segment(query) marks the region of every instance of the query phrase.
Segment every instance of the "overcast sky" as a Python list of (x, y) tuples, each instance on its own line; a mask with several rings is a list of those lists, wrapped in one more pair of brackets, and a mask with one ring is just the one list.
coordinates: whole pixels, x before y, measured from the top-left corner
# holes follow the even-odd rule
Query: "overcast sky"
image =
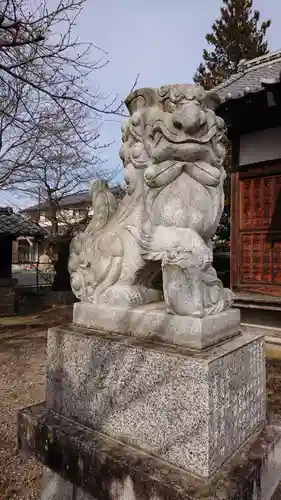
[[(121, 99), (125, 98), (139, 72), (138, 87), (151, 86), (155, 87), (170, 83), (191, 83), (196, 68), (201, 60), (202, 50), (206, 45), (204, 37), (219, 14), (222, 0), (89, 0), (77, 24), (77, 31), (82, 40), (92, 42), (107, 52), (109, 61), (108, 65), (95, 73), (92, 86), (98, 85), (105, 94), (118, 93)], [(281, 48), (280, 20), (281, 16), (281, 0), (254, 0), (254, 5), (261, 13), (261, 19), (272, 19), (272, 26), (268, 33), (269, 49), (274, 50)], [(121, 136), (119, 118), (112, 117), (103, 123), (101, 134), (101, 142), (106, 143), (115, 142), (105, 153), (108, 159), (108, 167), (116, 168), (120, 162), (118, 154)]]

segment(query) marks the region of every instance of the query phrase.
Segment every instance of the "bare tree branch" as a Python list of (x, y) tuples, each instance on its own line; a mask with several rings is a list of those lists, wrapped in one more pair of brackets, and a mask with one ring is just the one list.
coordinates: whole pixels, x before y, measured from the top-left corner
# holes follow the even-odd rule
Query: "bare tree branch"
[[(10, 151), (6, 150), (6, 156), (10, 152), (13, 158), (14, 147), (20, 152), (19, 157), (24, 158), (24, 165), (18, 165), (13, 177), (16, 192), (25, 194), (38, 201), (39, 192), (47, 219), (50, 223), (52, 236), (56, 236), (58, 232), (58, 227), (64, 217), (60, 204), (61, 199), (67, 195), (87, 189), (92, 179), (105, 178), (110, 181), (116, 172), (107, 172), (104, 163), (101, 159), (100, 150), (107, 146), (98, 144), (99, 133), (99, 126), (92, 121), (90, 110), (82, 107), (78, 104), (68, 103), (67, 114), (71, 119), (70, 121), (61, 109), (56, 107), (51, 103), (49, 107), (41, 112), (41, 116), (33, 133), (27, 138), (25, 133), (20, 136), (16, 145), (14, 141), (10, 145)], [(74, 133), (78, 127), (83, 140)], [(31, 150), (33, 154), (30, 154), (30, 141), (33, 141)], [(8, 171), (12, 170), (12, 165), (8, 165)]]
[[(0, 0), (0, 187), (18, 182), (23, 175), (31, 175), (30, 164), (33, 168), (46, 158), (46, 148), (44, 138), (46, 122), (49, 135), (57, 136), (55, 124), (57, 115), (72, 132), (69, 139), (65, 138), (65, 144), (75, 141), (76, 148), (79, 141), (87, 146), (90, 136), (91, 148), (93, 144), (91, 129), (95, 130), (96, 155), (102, 146), (98, 144), (99, 136), (99, 123), (103, 118), (112, 115), (124, 116), (123, 102), (118, 100), (118, 96), (106, 97), (90, 85), (90, 78), (108, 63), (107, 53), (91, 43), (85, 43), (75, 36), (75, 25), (87, 0), (25, 0)], [(73, 112), (74, 107), (80, 117), (87, 110), (87, 116), (82, 129)], [(46, 118), (51, 109), (53, 120)], [(132, 88), (136, 87), (136, 80)]]

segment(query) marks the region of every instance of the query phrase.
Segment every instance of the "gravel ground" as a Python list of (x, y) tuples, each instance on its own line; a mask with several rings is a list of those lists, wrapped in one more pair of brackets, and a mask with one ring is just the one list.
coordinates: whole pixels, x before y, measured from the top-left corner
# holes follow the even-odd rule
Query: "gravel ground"
[[(40, 316), (40, 329), (25, 327), (10, 328), (0, 329), (0, 499), (33, 500), (39, 500), (40, 481), (42, 472), (41, 467), (36, 461), (22, 457), (18, 454), (16, 439), (16, 425), (17, 413), (20, 408), (34, 404), (44, 400), (45, 379), (46, 332), (48, 327), (69, 322), (71, 315), (71, 308), (60, 308), (62, 309), (49, 311)], [(270, 409), (281, 414), (281, 361), (268, 361), (267, 371), (268, 375), (268, 401)], [(42, 324), (45, 320), (46, 328), (42, 329)]]
[[(39, 493), (41, 474), (41, 467), (35, 460), (22, 457), (18, 454), (16, 438), (17, 426), (17, 413), (19, 409), (39, 402), (44, 400), (45, 386), (46, 333), (48, 327), (69, 322), (71, 317), (71, 308), (55, 308), (42, 314), (37, 319), (40, 323), (40, 329), (23, 326), (1, 328), (0, 333), (0, 499), (35, 500), (39, 499)], [(42, 323), (47, 324), (43, 330)], [(33, 317), (31, 323), (36, 321)]]

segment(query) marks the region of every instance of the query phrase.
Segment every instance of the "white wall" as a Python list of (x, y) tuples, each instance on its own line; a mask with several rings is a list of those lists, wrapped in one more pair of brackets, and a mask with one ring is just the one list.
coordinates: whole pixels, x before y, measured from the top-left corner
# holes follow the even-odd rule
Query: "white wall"
[(276, 127), (255, 132), (248, 134), (240, 135), (240, 152), (239, 165), (242, 166), (248, 165), (253, 163), (281, 158), (281, 127)]

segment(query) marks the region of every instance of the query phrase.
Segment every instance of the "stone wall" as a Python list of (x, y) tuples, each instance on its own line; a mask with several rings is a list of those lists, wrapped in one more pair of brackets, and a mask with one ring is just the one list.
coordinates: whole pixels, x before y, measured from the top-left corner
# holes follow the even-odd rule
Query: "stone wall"
[(0, 279), (0, 316), (12, 315), (15, 311), (15, 287), (17, 280), (9, 278), (10, 279)]

